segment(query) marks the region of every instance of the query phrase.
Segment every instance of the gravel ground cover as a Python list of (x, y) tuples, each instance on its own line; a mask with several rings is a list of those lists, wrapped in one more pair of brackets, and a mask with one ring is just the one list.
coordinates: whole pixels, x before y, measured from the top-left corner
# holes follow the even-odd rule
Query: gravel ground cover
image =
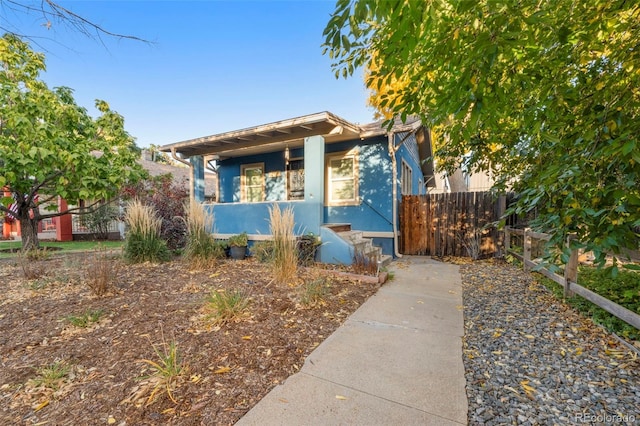
[(640, 424), (640, 361), (636, 352), (621, 344), (615, 337), (560, 302), (541, 284), (536, 281), (536, 276), (504, 263), (486, 261), (461, 266), (465, 322), (464, 357), (469, 407), (469, 424), (501, 425), (510, 424), (534, 425), (595, 424)]

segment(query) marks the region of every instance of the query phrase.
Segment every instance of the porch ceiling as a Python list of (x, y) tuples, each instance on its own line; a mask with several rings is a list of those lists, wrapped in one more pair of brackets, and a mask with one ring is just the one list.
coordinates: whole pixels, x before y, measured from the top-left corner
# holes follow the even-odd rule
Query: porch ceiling
[(360, 127), (328, 112), (323, 112), (253, 127), (189, 140), (163, 146), (159, 150), (166, 152), (174, 151), (186, 157), (197, 155), (216, 155), (221, 159), (283, 150), (287, 147), (292, 148), (303, 146), (305, 137), (320, 135), (324, 137), (327, 143), (343, 141), (360, 137), (361, 131)]

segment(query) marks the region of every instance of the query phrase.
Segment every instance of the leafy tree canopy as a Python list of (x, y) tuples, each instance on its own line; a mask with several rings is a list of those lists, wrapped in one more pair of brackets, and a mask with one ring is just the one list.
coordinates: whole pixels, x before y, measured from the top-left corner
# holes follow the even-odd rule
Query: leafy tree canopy
[(38, 76), (45, 68), (44, 55), (32, 51), (26, 43), (12, 35), (6, 35), (0, 39), (0, 187), (11, 193), (12, 197), (3, 197), (0, 206), (0, 213), (9, 214), (10, 203), (17, 203), (17, 217), (21, 222), (23, 241), (37, 246), (36, 223), (42, 218), (60, 215), (65, 212), (41, 213), (35, 206), (34, 199), (38, 194), (40, 202), (50, 202), (55, 209), (58, 195), (72, 204), (82, 199), (87, 200), (107, 199), (115, 195), (124, 184), (137, 178), (143, 172), (136, 162), (139, 154), (133, 138), (125, 131), (123, 117), (111, 110), (105, 101), (95, 101), (100, 114), (97, 118), (92, 118), (85, 109), (75, 104), (71, 89), (64, 87), (50, 89)]
[(497, 189), (512, 187), (521, 194), (517, 212), (537, 210), (535, 226), (553, 234), (552, 244), (561, 247), (568, 233), (573, 233), (603, 261), (605, 251), (619, 252), (624, 248), (637, 248), (640, 223), (640, 47), (640, 3), (618, 0), (573, 1), (499, 0), (456, 1), (450, 0), (409, 1), (339, 0), (325, 30), (325, 51), (331, 56), (336, 76), (350, 76), (358, 66), (367, 66), (367, 86), (377, 92), (375, 101), (382, 112), (395, 116), (419, 115), (437, 132), (441, 140), (435, 152), (441, 166), (451, 169), (468, 160), (471, 171), (491, 171), (498, 179)]

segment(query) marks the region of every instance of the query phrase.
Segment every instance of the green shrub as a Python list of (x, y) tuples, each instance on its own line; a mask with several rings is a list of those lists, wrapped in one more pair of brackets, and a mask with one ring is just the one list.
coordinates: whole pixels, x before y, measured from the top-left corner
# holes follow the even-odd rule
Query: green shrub
[(252, 245), (251, 250), (251, 254), (261, 263), (269, 263), (273, 260), (274, 250), (274, 245), (273, 241), (257, 241)]
[(89, 231), (93, 233), (97, 239), (104, 240), (108, 239), (109, 231), (111, 225), (119, 216), (118, 208), (112, 204), (106, 203), (94, 209), (91, 213), (83, 214), (80, 218), (81, 223), (89, 229)]
[[(640, 312), (640, 273), (628, 271), (620, 271), (616, 277), (612, 277), (609, 271), (587, 266), (579, 268), (578, 283), (582, 286), (636, 313)], [(601, 325), (609, 331), (634, 340), (640, 340), (640, 331), (601, 308), (578, 295), (566, 299), (569, 305), (586, 315), (591, 317), (594, 322)], [(543, 277), (539, 279), (550, 289), (557, 298), (562, 299), (563, 295), (563, 287), (551, 280)]]
[(170, 259), (170, 254), (165, 241), (160, 238), (160, 221), (155, 214), (152, 208), (142, 204), (139, 200), (134, 200), (128, 203), (125, 216), (125, 220), (129, 228), (124, 246), (124, 256), (126, 260), (132, 263), (139, 263), (147, 261), (154, 262), (162, 262)]
[(236, 235), (234, 235), (228, 239), (228, 245), (232, 247), (236, 246), (237, 247), (246, 247), (248, 244), (248, 236), (246, 232)]

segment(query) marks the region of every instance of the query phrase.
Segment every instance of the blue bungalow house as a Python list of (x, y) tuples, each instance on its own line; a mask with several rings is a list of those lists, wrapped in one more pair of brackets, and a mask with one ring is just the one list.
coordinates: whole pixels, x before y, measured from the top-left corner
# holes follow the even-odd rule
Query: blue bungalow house
[(192, 196), (199, 201), (203, 200), (203, 179), (206, 168), (216, 172), (218, 179), (217, 203), (207, 205), (213, 210), (215, 223), (213, 232), (218, 239), (247, 231), (252, 241), (270, 239), (269, 207), (277, 202), (282, 209), (293, 206), (297, 234), (313, 233), (322, 239), (318, 257), (321, 262), (351, 264), (356, 250), (377, 251), (379, 263), (398, 254), (398, 205), (402, 194), (423, 194), (434, 179), (431, 143), (428, 130), (416, 118), (396, 125), (389, 131), (381, 126), (381, 122), (364, 125), (353, 124), (327, 111), (248, 128), (175, 143), (161, 147), (161, 151), (170, 152), (176, 158), (187, 159), (191, 167)]

